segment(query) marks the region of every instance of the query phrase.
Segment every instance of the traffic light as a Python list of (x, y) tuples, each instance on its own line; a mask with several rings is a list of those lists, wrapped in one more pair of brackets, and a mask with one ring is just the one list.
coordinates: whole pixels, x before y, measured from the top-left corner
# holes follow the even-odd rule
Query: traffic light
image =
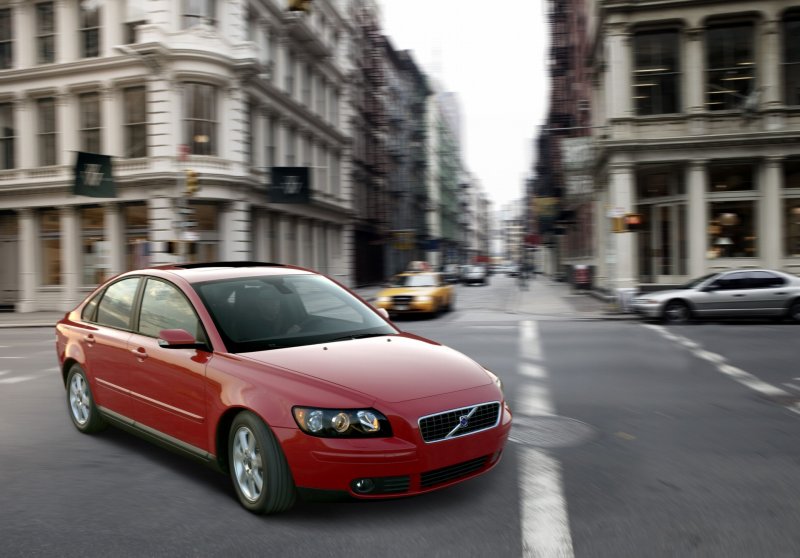
[(293, 12), (300, 12), (309, 13), (310, 11), (311, 0), (289, 0), (288, 11)]
[(642, 214), (634, 213), (630, 213), (625, 215), (624, 219), (625, 221), (625, 226), (628, 231), (639, 231), (644, 229), (644, 225), (643, 218)]
[(188, 196), (193, 196), (197, 191), (199, 187), (198, 184), (198, 174), (195, 170), (186, 169), (185, 172), (185, 194)]

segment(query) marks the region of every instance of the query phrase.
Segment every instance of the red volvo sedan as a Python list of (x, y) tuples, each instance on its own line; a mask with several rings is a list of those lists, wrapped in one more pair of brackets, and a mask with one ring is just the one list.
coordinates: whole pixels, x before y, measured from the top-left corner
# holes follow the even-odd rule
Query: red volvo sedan
[(225, 262), (164, 266), (129, 272), (107, 281), (57, 324), (57, 347), (71, 420), (80, 432), (95, 433), (110, 423), (229, 473), (242, 506), (255, 513), (273, 513), (291, 508), (298, 493), (306, 497), (346, 495), (359, 498), (383, 498), (419, 494), (445, 487), (486, 472), (498, 463), (510, 430), (511, 416), (498, 377), (462, 354), (433, 341), (399, 331), (384, 315), (335, 281), (300, 267), (250, 262)]

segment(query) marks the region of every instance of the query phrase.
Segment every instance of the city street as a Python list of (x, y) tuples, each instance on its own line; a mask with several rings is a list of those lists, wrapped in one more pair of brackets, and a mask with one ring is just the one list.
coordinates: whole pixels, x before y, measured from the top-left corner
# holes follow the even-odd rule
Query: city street
[(413, 498), (374, 502), (300, 502), (286, 514), (262, 517), (249, 514), (237, 502), (228, 478), (114, 428), (95, 436), (82, 435), (71, 425), (56, 361), (53, 328), (0, 328), (0, 554), (7, 556), (203, 556), (223, 555), (400, 557), (643, 556), (800, 556), (800, 373), (796, 366), (798, 325), (763, 322), (702, 323), (671, 328), (612, 313), (605, 303), (540, 276), (521, 292), (514, 278), (495, 275), (488, 286), (458, 286), (454, 311), (434, 317), (398, 318), (397, 326), (459, 349), (501, 377), (514, 414), (515, 426), (501, 463), (485, 476), (439, 492)]

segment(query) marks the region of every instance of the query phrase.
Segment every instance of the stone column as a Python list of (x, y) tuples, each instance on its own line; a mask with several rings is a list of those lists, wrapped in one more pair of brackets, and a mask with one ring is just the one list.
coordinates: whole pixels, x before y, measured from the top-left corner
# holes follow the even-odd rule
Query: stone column
[(311, 247), (311, 261), (309, 266), (316, 271), (322, 271), (322, 267), (320, 255), (321, 251), (320, 223), (316, 221), (310, 221)]
[(78, 59), (79, 47), (79, 31), (80, 21), (78, 0), (56, 0), (54, 7), (55, 25), (55, 30), (56, 34), (55, 41), (55, 61), (61, 63), (74, 61)]
[(120, 204), (112, 202), (104, 204), (104, 232), (105, 239), (108, 244), (108, 261), (107, 276), (112, 276), (126, 271), (126, 253), (127, 245), (125, 235), (125, 226)]
[(253, 239), (254, 243), (253, 250), (254, 260), (265, 262), (270, 261), (271, 255), (270, 241), (271, 242), (269, 215), (261, 211), (255, 214), (253, 225)]
[(34, 21), (34, 4), (23, 0), (16, 0), (11, 2), (12, 14), (12, 29), (17, 30), (14, 34), (13, 55), (13, 68), (17, 69), (30, 67), (35, 64), (35, 55), (36, 51)]
[(707, 265), (708, 239), (708, 228), (709, 224), (707, 199), (708, 181), (707, 162), (703, 160), (690, 160), (686, 170), (687, 174), (688, 202), (688, 227), (687, 236), (689, 240), (688, 269), (690, 277), (700, 277), (706, 273)]
[(80, 300), (79, 291), (82, 283), (81, 270), (83, 265), (80, 220), (79, 214), (75, 206), (67, 206), (60, 209), (60, 238), (62, 279), (62, 310), (68, 310), (74, 307)]
[(309, 236), (309, 220), (299, 218), (297, 221), (296, 238), (296, 254), (297, 265), (305, 267), (309, 267), (310, 265), (308, 260), (306, 247)]
[(36, 294), (40, 283), (38, 272), (37, 259), (39, 235), (37, 231), (36, 216), (32, 209), (27, 208), (17, 210), (19, 233), (19, 298), (15, 310), (20, 313), (37, 311)]
[(627, 28), (627, 24), (622, 22), (607, 25), (606, 29), (607, 75), (606, 88), (607, 86), (608, 119), (626, 118), (632, 115), (631, 100), (632, 95), (631, 86), (631, 71), (632, 73), (630, 35)]
[[(612, 277), (614, 288), (628, 288), (635, 287), (638, 283), (637, 246), (635, 233), (629, 232), (613, 234), (616, 256), (615, 277)], [(634, 165), (626, 162), (619, 162), (610, 164), (610, 175), (609, 188), (612, 208), (621, 210), (625, 213), (633, 213), (634, 195)]]
[(224, 252), (222, 255), (223, 259), (234, 260), (248, 260), (251, 258), (250, 241), (250, 221), (249, 204), (244, 201), (237, 200), (229, 203), (222, 210), (223, 215), (221, 231), (222, 239), (222, 244)]
[[(16, 136), (14, 158), (16, 167), (21, 168), (30, 168), (38, 166), (36, 142), (36, 128), (37, 116), (32, 105), (33, 101), (26, 97), (18, 97), (14, 99), (14, 120), (16, 124), (15, 129)], [(26, 123), (26, 125), (21, 125), (18, 123)]]
[(56, 131), (56, 156), (57, 164), (68, 166), (74, 165), (75, 161), (75, 152), (79, 150), (78, 114), (77, 97), (71, 93), (65, 92), (60, 92), (56, 97), (55, 104), (57, 128)]
[(761, 62), (756, 65), (757, 71), (761, 73), (757, 77), (756, 83), (763, 88), (761, 92), (762, 105), (767, 110), (778, 108), (782, 105), (783, 92), (781, 86), (782, 81), (780, 75), (781, 67), (780, 38), (780, 20), (769, 19), (761, 23)]
[(263, 106), (254, 105), (254, 115), (250, 116), (255, 120), (252, 127), (253, 131), (251, 139), (253, 156), (253, 166), (260, 172), (265, 170), (266, 164), (266, 141), (267, 111)]
[(113, 56), (117, 54), (113, 47), (124, 43), (122, 33), (123, 29), (124, 9), (123, 11), (124, 3), (117, 1), (107, 1), (102, 3), (100, 10), (101, 39), (100, 40), (100, 55), (106, 57)]
[(691, 114), (706, 113), (705, 83), (703, 38), (706, 28), (696, 27), (687, 30), (684, 35), (685, 39), (685, 69), (682, 81), (683, 85), (684, 106), (686, 111)]
[(160, 195), (148, 198), (148, 225), (151, 250), (150, 251), (150, 265), (158, 265), (177, 262), (176, 256), (168, 252), (168, 242), (176, 240), (177, 236), (173, 230), (174, 214), (171, 198)]
[(290, 263), (289, 246), (289, 217), (285, 214), (279, 214), (277, 217), (277, 246), (276, 263)]
[(784, 238), (784, 217), (781, 205), (781, 197), (784, 179), (783, 172), (783, 159), (779, 157), (767, 157), (763, 163), (763, 170), (761, 174), (761, 201), (759, 211), (759, 230), (755, 231), (759, 239), (759, 256), (767, 268), (778, 269), (782, 267), (780, 263), (785, 253)]

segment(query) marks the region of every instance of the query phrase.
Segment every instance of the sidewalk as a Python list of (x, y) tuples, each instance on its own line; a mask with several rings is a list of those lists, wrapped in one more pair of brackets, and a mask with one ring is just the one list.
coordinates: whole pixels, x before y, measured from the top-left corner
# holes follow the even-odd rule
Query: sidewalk
[[(528, 314), (585, 316), (607, 319), (634, 319), (636, 315), (619, 313), (613, 305), (596, 297), (588, 292), (575, 292), (569, 285), (541, 276), (528, 281), (528, 290), (521, 291), (517, 288), (514, 308), (515, 312)], [(64, 316), (64, 312), (46, 311), (28, 313), (0, 312), (0, 328), (47, 327), (54, 327), (55, 323)], [(377, 293), (383, 288), (379, 286), (369, 286), (352, 289), (367, 302), (372, 302)]]

